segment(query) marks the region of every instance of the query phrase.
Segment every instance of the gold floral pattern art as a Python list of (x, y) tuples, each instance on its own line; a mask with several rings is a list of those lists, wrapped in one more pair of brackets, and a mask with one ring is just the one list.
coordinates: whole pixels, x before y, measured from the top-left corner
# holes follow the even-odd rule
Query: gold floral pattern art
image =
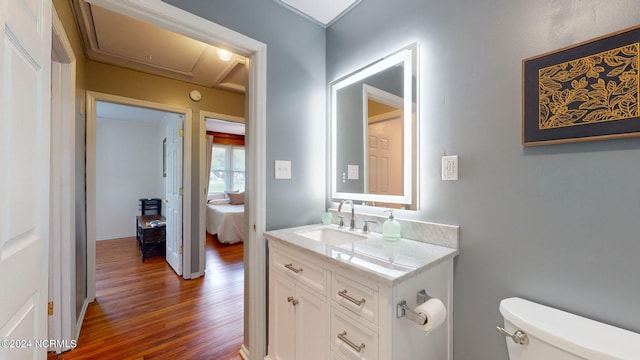
[(544, 68), (538, 69), (539, 105), (538, 109), (539, 115), (538, 126), (539, 130), (567, 127), (636, 118), (640, 115), (638, 110), (639, 98), (638, 63), (640, 48), (640, 43), (631, 44)]

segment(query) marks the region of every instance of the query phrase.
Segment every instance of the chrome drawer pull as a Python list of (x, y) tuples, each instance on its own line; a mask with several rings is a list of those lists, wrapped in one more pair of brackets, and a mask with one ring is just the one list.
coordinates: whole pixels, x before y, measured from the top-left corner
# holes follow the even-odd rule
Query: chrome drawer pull
[(343, 332), (337, 335), (337, 337), (352, 348), (357, 352), (360, 353), (362, 349), (366, 348), (364, 343), (363, 343), (359, 346), (355, 344), (346, 337), (347, 333), (348, 332), (344, 331)]
[(302, 272), (303, 269), (302, 268), (298, 269), (294, 268), (292, 263), (290, 263), (285, 265), (284, 266), (284, 267), (296, 273), (298, 273)]
[(338, 292), (338, 295), (351, 302), (358, 306), (359, 306), (365, 303), (367, 299), (363, 298), (361, 300), (357, 300), (354, 298), (348, 295), (347, 294), (347, 289), (345, 289), (343, 290)]

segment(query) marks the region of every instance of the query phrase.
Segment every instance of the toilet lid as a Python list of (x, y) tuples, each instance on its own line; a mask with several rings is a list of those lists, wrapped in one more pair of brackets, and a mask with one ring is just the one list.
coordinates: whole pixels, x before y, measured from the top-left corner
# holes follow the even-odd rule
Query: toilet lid
[(640, 334), (619, 328), (556, 309), (535, 303), (519, 298), (509, 298), (501, 301), (500, 306), (500, 311), (504, 318), (529, 335), (576, 355), (591, 359), (640, 359)]

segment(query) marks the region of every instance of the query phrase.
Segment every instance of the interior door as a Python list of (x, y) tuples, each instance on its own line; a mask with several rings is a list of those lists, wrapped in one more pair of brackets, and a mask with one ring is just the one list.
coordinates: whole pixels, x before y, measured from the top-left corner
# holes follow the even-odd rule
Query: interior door
[(47, 340), (48, 254), (49, 230), (49, 176), (51, 51), (51, 0), (0, 0), (0, 78), (0, 216), (0, 340), (0, 359), (21, 359), (46, 358), (47, 344), (33, 343), (34, 339)]
[(368, 193), (372, 194), (399, 195), (403, 195), (403, 181), (402, 177), (403, 171), (403, 155), (402, 151), (403, 147), (402, 137), (403, 127), (403, 118), (399, 116), (391, 119), (374, 123), (368, 125)]
[(166, 160), (167, 164), (166, 191), (165, 203), (166, 231), (166, 260), (178, 275), (182, 275), (182, 244), (183, 242), (182, 229), (182, 150), (183, 145), (182, 138), (183, 120), (181, 116), (176, 120), (169, 120), (167, 127)]

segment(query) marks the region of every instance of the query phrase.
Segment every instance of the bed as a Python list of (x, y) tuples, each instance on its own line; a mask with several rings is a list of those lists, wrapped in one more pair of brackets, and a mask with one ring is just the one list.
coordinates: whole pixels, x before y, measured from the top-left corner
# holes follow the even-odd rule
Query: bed
[(244, 241), (244, 204), (237, 205), (225, 204), (209, 204), (207, 206), (207, 222), (206, 226), (207, 232), (213, 235), (217, 235), (218, 240), (222, 243), (232, 244)]

